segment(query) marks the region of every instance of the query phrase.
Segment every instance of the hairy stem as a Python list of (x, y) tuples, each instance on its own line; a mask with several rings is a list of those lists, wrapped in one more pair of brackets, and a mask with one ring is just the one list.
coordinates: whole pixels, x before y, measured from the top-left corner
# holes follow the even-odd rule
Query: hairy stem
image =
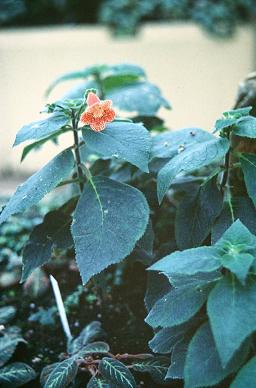
[(225, 156), (224, 170), (221, 181), (220, 186), (222, 191), (223, 190), (226, 185), (228, 181), (229, 174), (230, 158), (230, 148), (229, 150)]
[(72, 124), (74, 139), (74, 147), (76, 164), (77, 170), (77, 174), (79, 182), (78, 182), (80, 190), (81, 194), (82, 192), (84, 187), (83, 180), (83, 174), (81, 158), (79, 146), (78, 126), (78, 120), (76, 119), (74, 111), (72, 113)]

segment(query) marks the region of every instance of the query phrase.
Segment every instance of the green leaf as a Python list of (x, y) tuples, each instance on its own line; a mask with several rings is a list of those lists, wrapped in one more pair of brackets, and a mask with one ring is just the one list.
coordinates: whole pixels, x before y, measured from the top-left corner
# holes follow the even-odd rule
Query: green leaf
[(44, 387), (47, 380), (50, 374), (55, 367), (61, 363), (59, 361), (58, 363), (54, 363), (49, 365), (46, 365), (42, 370), (40, 376), (40, 383), (42, 387)]
[(95, 132), (89, 129), (83, 131), (83, 136), (87, 146), (93, 151), (106, 157), (111, 158), (122, 159), (131, 163), (139, 168), (144, 172), (148, 172), (148, 164), (150, 155), (151, 141), (150, 135), (143, 125), (126, 122), (114, 122), (106, 126), (105, 130), (101, 132)]
[(186, 333), (191, 327), (192, 326), (191, 322), (185, 322), (187, 323), (183, 324), (169, 328), (164, 328), (158, 331), (154, 336), (149, 342), (149, 346), (151, 350), (155, 353), (164, 354), (171, 353), (171, 352), (177, 343), (181, 341), (184, 337)]
[[(185, 386), (190, 388), (199, 387), (212, 386), (217, 384), (230, 374), (236, 370), (244, 360), (248, 352), (248, 346), (246, 346), (242, 349), (240, 351), (226, 367), (222, 367), (220, 360), (210, 328), (209, 324), (205, 323), (198, 329), (189, 345), (185, 365)], [(221, 315), (219, 317), (221, 320)]]
[(213, 247), (197, 247), (199, 248), (194, 248), (183, 251), (177, 251), (169, 255), (158, 261), (149, 268), (149, 270), (159, 271), (163, 273), (168, 277), (174, 275), (178, 274), (185, 275), (193, 275), (198, 273), (211, 272), (217, 270), (221, 265), (220, 260), (219, 253), (217, 249)]
[(211, 292), (208, 299), (207, 310), (216, 345), (223, 367), (225, 367), (247, 337), (256, 330), (256, 284), (253, 282), (248, 282), (246, 286), (243, 286), (233, 278), (225, 277), (219, 282)]
[(29, 382), (30, 381), (36, 378), (36, 374), (34, 370), (28, 365), (24, 363), (20, 362), (16, 362), (11, 364), (10, 364), (0, 369), (0, 383), (3, 384), (3, 387), (9, 387), (13, 388), (18, 387)]
[(104, 81), (110, 77), (117, 77), (124, 76), (124, 77), (129, 75), (131, 76), (142, 77), (146, 77), (145, 72), (142, 67), (141, 67), (137, 65), (126, 63), (121, 63), (121, 64), (106, 66), (102, 70), (104, 71), (101, 71), (101, 75)]
[(223, 266), (224, 267), (228, 269), (234, 274), (235, 274), (241, 283), (244, 284), (250, 268), (255, 259), (254, 258), (251, 254), (245, 253), (236, 253), (232, 254), (226, 254), (222, 257), (221, 262)]
[(105, 334), (101, 326), (101, 322), (97, 321), (92, 321), (91, 323), (85, 326), (85, 327), (78, 336), (78, 337), (74, 338), (68, 345), (68, 352), (72, 354), (76, 353), (83, 348), (83, 347), (92, 342), (96, 339), (104, 336)]
[(188, 173), (208, 165), (214, 162), (218, 162), (224, 157), (227, 152), (229, 148), (229, 141), (224, 138), (218, 138), (203, 143), (197, 144), (181, 152), (173, 158), (159, 171), (157, 181), (157, 190), (160, 204), (166, 192), (178, 174), (183, 173)]
[(13, 306), (5, 306), (0, 308), (0, 325), (3, 325), (7, 323), (12, 320), (16, 313), (16, 308)]
[(88, 69), (73, 71), (69, 72), (62, 75), (53, 81), (49, 86), (46, 91), (46, 96), (50, 96), (49, 95), (54, 88), (59, 84), (66, 81), (79, 79), (83, 79), (87, 77), (93, 73), (90, 72), (91, 68), (86, 68)]
[(215, 139), (213, 135), (199, 128), (187, 128), (174, 131), (167, 131), (161, 134), (152, 137), (152, 145), (151, 158), (172, 158), (178, 154), (181, 147), (187, 150), (194, 145)]
[(187, 286), (192, 287), (196, 286), (199, 287), (215, 282), (220, 279), (222, 275), (220, 271), (216, 270), (217, 271), (209, 272), (199, 272), (193, 275), (189, 275), (175, 274), (168, 275), (168, 279), (172, 286), (176, 288), (187, 287)]
[(251, 388), (255, 388), (256, 382), (256, 357), (253, 357), (248, 361), (238, 373), (236, 377), (232, 383), (230, 387), (233, 388), (244, 388), (242, 387)]
[(30, 140), (40, 140), (45, 138), (53, 134), (58, 131), (69, 123), (70, 119), (69, 117), (63, 114), (57, 113), (59, 114), (55, 113), (50, 115), (45, 119), (39, 120), (26, 125), (21, 128), (17, 134), (15, 140), (14, 147), (25, 141)]
[(144, 373), (146, 372), (150, 374), (152, 378), (156, 383), (160, 383), (163, 382), (169, 366), (170, 362), (169, 358), (165, 357), (157, 356), (159, 357), (151, 357), (145, 360), (138, 360), (132, 363), (131, 366), (133, 370)]
[(252, 106), (246, 106), (248, 107), (239, 108), (223, 112), (223, 116), (226, 118), (233, 118), (238, 119), (244, 116), (248, 116), (251, 110), (252, 110)]
[(52, 370), (47, 379), (45, 383), (44, 388), (64, 388), (68, 386), (71, 382), (73, 382), (77, 374), (78, 368), (78, 366), (74, 359), (75, 358), (69, 358), (57, 364), (56, 364), (55, 368)]
[(240, 158), (241, 165), (247, 190), (249, 196), (252, 200), (254, 204), (255, 207), (256, 205), (256, 155), (252, 154), (242, 154)]
[(251, 233), (242, 222), (238, 219), (229, 227), (215, 245), (216, 247), (221, 249), (223, 254), (229, 254), (233, 255), (244, 252), (245, 253), (256, 253), (256, 236)]
[(116, 386), (109, 382), (105, 379), (102, 379), (101, 377), (93, 376), (88, 383), (86, 388), (116, 388)]
[(131, 252), (134, 247), (136, 242), (141, 238), (145, 231), (148, 223), (149, 215), (149, 210), (148, 205), (142, 193), (133, 187), (120, 183), (104, 177), (97, 177), (86, 185), (75, 211), (72, 227), (72, 234), (74, 239), (76, 252), (76, 258), (83, 282), (86, 283), (93, 275), (97, 274), (110, 265), (117, 263), (123, 259)]
[(176, 343), (176, 344), (173, 349), (171, 356), (171, 364), (167, 372), (166, 379), (184, 379), (184, 370), (186, 357), (189, 344), (190, 340), (190, 338), (184, 338), (184, 339)]
[(156, 302), (151, 310), (145, 320), (148, 324), (154, 328), (161, 327), (165, 328), (179, 325), (187, 321), (197, 313), (206, 301), (209, 292), (209, 288), (201, 289), (186, 287), (179, 289), (173, 289), (167, 294), (157, 302)]
[(216, 121), (215, 126), (214, 133), (233, 126), (236, 124), (237, 120), (236, 118), (223, 118), (225, 119), (220, 119)]
[(7, 204), (0, 215), (0, 223), (6, 221), (11, 215), (19, 213), (38, 203), (43, 197), (53, 189), (62, 181), (68, 177), (74, 165), (74, 158), (71, 150), (66, 150), (59, 154), (40, 170), (34, 174), (23, 184), (18, 187), (15, 193)]
[(243, 117), (236, 122), (236, 125), (233, 131), (234, 134), (238, 136), (252, 138), (256, 138), (256, 118), (252, 116), (247, 116), (249, 117)]
[(43, 139), (32, 143), (24, 147), (21, 158), (21, 162), (23, 161), (32, 150), (36, 150), (40, 148), (42, 145), (51, 140), (55, 140), (58, 136), (67, 131), (66, 129), (62, 129)]
[(125, 77), (130, 76), (137, 80), (140, 77), (144, 77), (145, 73), (143, 69), (137, 65), (129, 64), (119, 64), (117, 65), (111, 65), (113, 66), (105, 65), (100, 65), (92, 66), (88, 67), (83, 70), (74, 71), (66, 73), (57, 78), (47, 89), (46, 95), (49, 95), (52, 90), (60, 83), (71, 80), (81, 79), (85, 79), (96, 74), (100, 74), (103, 84), (104, 88), (106, 89), (113, 84), (118, 87), (118, 83), (112, 80), (120, 79), (120, 77)]
[(49, 212), (44, 218), (43, 222), (35, 227), (31, 234), (29, 239), (24, 248), (22, 257), (23, 265), (23, 272), (21, 281), (25, 281), (32, 272), (35, 269), (47, 263), (51, 259), (53, 248), (56, 247), (62, 249), (66, 249), (73, 245), (73, 242), (70, 230), (70, 226), (72, 221), (70, 214), (67, 214), (61, 209)]
[(79, 349), (78, 357), (82, 357), (83, 359), (86, 355), (93, 354), (101, 354), (108, 353), (110, 350), (110, 348), (108, 344), (104, 342), (100, 341), (96, 342), (95, 342), (88, 344), (85, 346), (80, 350)]
[(215, 176), (200, 186), (198, 191), (188, 193), (180, 203), (176, 214), (175, 227), (175, 233), (177, 244), (180, 250), (200, 246), (210, 233), (212, 227), (217, 217), (221, 212), (223, 203), (223, 195), (217, 186), (216, 176)]
[(124, 111), (133, 112), (137, 112), (137, 114), (147, 116), (151, 116), (155, 114), (162, 106), (168, 109), (171, 108), (169, 103), (162, 96), (159, 88), (152, 84), (146, 81), (141, 81), (135, 83), (131, 85), (127, 85), (113, 89), (108, 93), (106, 97), (112, 100), (114, 106)]
[(18, 335), (8, 335), (8, 333), (0, 337), (0, 367), (6, 363), (12, 356), (14, 353), (19, 342), (26, 342), (23, 338)]
[(136, 383), (133, 376), (129, 370), (124, 364), (117, 360), (108, 357), (104, 357), (99, 364), (99, 371), (106, 379), (111, 381), (115, 386), (127, 388), (136, 388)]

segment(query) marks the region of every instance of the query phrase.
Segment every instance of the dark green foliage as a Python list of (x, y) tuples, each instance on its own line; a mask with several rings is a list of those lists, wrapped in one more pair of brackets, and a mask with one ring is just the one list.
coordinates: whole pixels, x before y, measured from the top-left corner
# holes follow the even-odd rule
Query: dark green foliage
[(24, 184), (20, 185), (0, 215), (0, 224), (7, 220), (10, 216), (21, 212), (38, 203), (41, 199), (58, 185), (63, 180), (68, 177), (74, 165), (74, 159), (71, 150), (65, 150), (53, 159), (39, 171), (30, 177)]
[(86, 185), (75, 212), (72, 227), (72, 233), (74, 240), (76, 252), (76, 258), (83, 282), (84, 284), (94, 275), (100, 272), (107, 267), (120, 261), (128, 255), (134, 247), (137, 240), (141, 238), (145, 231), (148, 223), (149, 211), (147, 203), (143, 195), (136, 189), (109, 179), (97, 177), (90, 183)]
[(145, 0), (134, 2), (130, 0), (119, 1), (115, 0), (105, 0), (101, 8), (100, 20), (110, 26), (117, 35), (128, 34), (134, 34), (137, 30), (140, 24), (145, 20), (191, 20), (197, 23), (210, 33), (222, 37), (227, 37), (233, 34), (237, 24), (241, 21), (250, 20), (252, 16), (256, 14), (256, 6), (253, 0), (241, 1), (243, 0), (224, 0), (220, 1), (208, 0), (201, 1), (193, 0), (153, 0), (149, 1)]
[(95, 23), (100, 22), (108, 25), (118, 35), (130, 35), (135, 33), (138, 29), (141, 22), (149, 20), (154, 21), (162, 21), (191, 20), (197, 23), (210, 33), (222, 37), (227, 37), (233, 34), (238, 23), (250, 20), (256, 13), (256, 8), (254, 0), (224, 0), (220, 1), (208, 0), (201, 1), (193, 0), (142, 0), (138, 1), (126, 0), (121, 1), (115, 0), (97, 0), (93, 2), (74, 0), (55, 1), (47, 0), (38, 0), (35, 5), (34, 1), (24, 0), (2, 0), (0, 8), (0, 24), (4, 26), (32, 26), (53, 24), (76, 23)]

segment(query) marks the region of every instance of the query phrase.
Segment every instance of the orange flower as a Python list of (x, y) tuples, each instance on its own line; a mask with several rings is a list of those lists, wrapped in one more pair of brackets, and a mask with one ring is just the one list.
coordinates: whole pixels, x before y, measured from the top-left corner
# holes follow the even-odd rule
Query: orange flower
[(112, 100), (107, 100), (101, 101), (97, 95), (92, 92), (89, 92), (87, 98), (87, 108), (85, 112), (81, 115), (80, 119), (82, 123), (86, 125), (90, 125), (91, 129), (97, 132), (105, 129), (107, 123), (113, 121), (115, 117), (115, 111), (111, 108), (112, 104)]

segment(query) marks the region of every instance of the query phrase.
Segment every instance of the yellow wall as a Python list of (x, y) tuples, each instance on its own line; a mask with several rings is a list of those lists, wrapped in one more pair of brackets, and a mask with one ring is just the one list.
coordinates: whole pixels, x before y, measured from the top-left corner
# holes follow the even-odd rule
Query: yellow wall
[[(46, 87), (54, 78), (62, 73), (96, 63), (111, 63), (130, 62), (143, 66), (146, 70), (150, 80), (160, 86), (166, 98), (170, 100), (174, 110), (161, 113), (171, 127), (199, 126), (209, 130), (221, 112), (232, 107), (236, 93), (238, 82), (244, 78), (247, 73), (255, 69), (256, 37), (252, 27), (240, 28), (234, 38), (229, 40), (214, 39), (192, 24), (165, 24), (161, 25), (146, 25), (136, 38), (113, 40), (107, 30), (102, 27), (67, 27), (13, 30), (1, 30), (0, 35), (0, 82), (1, 88), (0, 119), (0, 153), (1, 157), (0, 170), (13, 169), (17, 171), (28, 172), (33, 171), (48, 161), (57, 150), (51, 145), (36, 153), (20, 167), (19, 162), (21, 148), (11, 150), (16, 131), (24, 124), (38, 118), (38, 113), (44, 104), (43, 95)], [(52, 96), (54, 98), (61, 95), (71, 83), (58, 87)]]

